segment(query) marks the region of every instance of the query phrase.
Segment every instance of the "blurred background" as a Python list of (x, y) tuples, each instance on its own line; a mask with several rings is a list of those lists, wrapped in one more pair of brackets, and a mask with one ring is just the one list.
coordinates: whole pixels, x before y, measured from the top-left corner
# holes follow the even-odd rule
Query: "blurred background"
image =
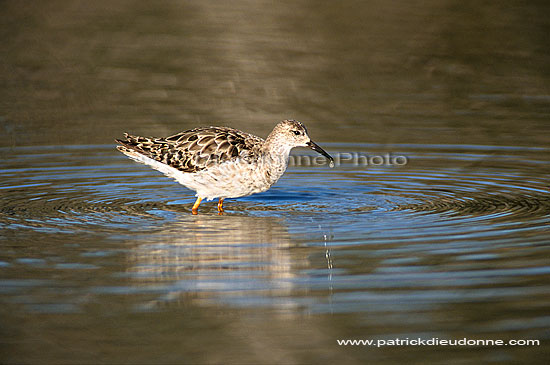
[(124, 131), (148, 135), (164, 135), (200, 125), (224, 124), (265, 136), (277, 121), (291, 118), (303, 121), (318, 141), (393, 143), (456, 143), (502, 145), (547, 145), (549, 132), (550, 94), (549, 2), (545, 1), (383, 1), (320, 2), (316, 1), (97, 1), (1, 1), (0, 98), (1, 146), (109, 143)]
[[(268, 1), (68, 0), (28, 1), (0, 0), (0, 363), (163, 363), (383, 364), (547, 363), (550, 355), (550, 246), (550, 2), (546, 0), (473, 1), (469, 0)], [(408, 164), (397, 166), (291, 166), (281, 180), (267, 192), (225, 202), (225, 215), (218, 216), (213, 202), (204, 202), (197, 217), (189, 213), (195, 194), (153, 170), (128, 160), (114, 149), (114, 140), (126, 132), (148, 136), (165, 136), (198, 126), (226, 125), (265, 137), (278, 121), (293, 118), (305, 123), (312, 138), (330, 153), (406, 156)], [(540, 340), (539, 346), (401, 346), (382, 348), (337, 346), (337, 339), (394, 339), (399, 338)]]

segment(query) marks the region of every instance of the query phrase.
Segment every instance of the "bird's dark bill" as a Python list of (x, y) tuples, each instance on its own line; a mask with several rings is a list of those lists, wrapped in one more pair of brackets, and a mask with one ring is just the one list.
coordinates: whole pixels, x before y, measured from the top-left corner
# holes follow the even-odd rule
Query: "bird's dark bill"
[(308, 147), (317, 152), (321, 154), (330, 160), (331, 164), (333, 163), (334, 159), (323, 149), (315, 143), (312, 141), (311, 140), (308, 144)]

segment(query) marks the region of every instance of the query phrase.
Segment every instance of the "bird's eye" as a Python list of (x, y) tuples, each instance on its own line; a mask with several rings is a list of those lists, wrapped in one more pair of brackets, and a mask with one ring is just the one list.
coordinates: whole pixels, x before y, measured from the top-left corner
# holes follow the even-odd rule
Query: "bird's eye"
[(297, 135), (301, 135), (301, 132), (296, 130), (291, 131), (296, 135), (299, 136)]

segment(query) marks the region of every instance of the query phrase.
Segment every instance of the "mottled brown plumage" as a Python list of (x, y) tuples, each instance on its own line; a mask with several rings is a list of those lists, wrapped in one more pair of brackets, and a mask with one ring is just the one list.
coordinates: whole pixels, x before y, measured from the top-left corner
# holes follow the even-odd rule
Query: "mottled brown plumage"
[(186, 131), (164, 138), (152, 138), (136, 136), (125, 134), (125, 140), (115, 140), (122, 145), (117, 148), (121, 151), (129, 149), (144, 155), (152, 159), (187, 173), (193, 173), (204, 169), (211, 165), (228, 161), (239, 157), (243, 159), (253, 161), (259, 152), (259, 147), (264, 140), (259, 137), (228, 127), (203, 127)]
[(146, 164), (174, 179), (183, 185), (197, 192), (197, 200), (192, 210), (195, 215), (202, 199), (219, 198), (218, 211), (223, 212), (222, 204), (224, 199), (244, 196), (268, 190), (284, 173), (287, 168), (290, 150), (295, 147), (308, 147), (322, 154), (331, 160), (330, 156), (310, 139), (304, 124), (293, 120), (286, 120), (277, 124), (269, 136), (265, 139), (228, 127), (206, 127), (189, 130), (164, 138), (142, 137), (125, 134), (125, 139), (115, 140), (121, 145), (116, 148), (135, 161)]

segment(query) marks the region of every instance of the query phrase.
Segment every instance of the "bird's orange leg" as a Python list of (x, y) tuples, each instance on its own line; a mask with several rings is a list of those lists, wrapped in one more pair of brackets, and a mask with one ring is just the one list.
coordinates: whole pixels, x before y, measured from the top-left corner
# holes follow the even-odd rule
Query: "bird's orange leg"
[(198, 196), (192, 208), (192, 213), (193, 215), (197, 215), (198, 213), (198, 208), (202, 200), (202, 198)]
[(223, 200), (224, 200), (223, 198), (219, 198), (218, 205), (218, 214), (221, 215), (222, 215), (224, 211), (223, 208)]

